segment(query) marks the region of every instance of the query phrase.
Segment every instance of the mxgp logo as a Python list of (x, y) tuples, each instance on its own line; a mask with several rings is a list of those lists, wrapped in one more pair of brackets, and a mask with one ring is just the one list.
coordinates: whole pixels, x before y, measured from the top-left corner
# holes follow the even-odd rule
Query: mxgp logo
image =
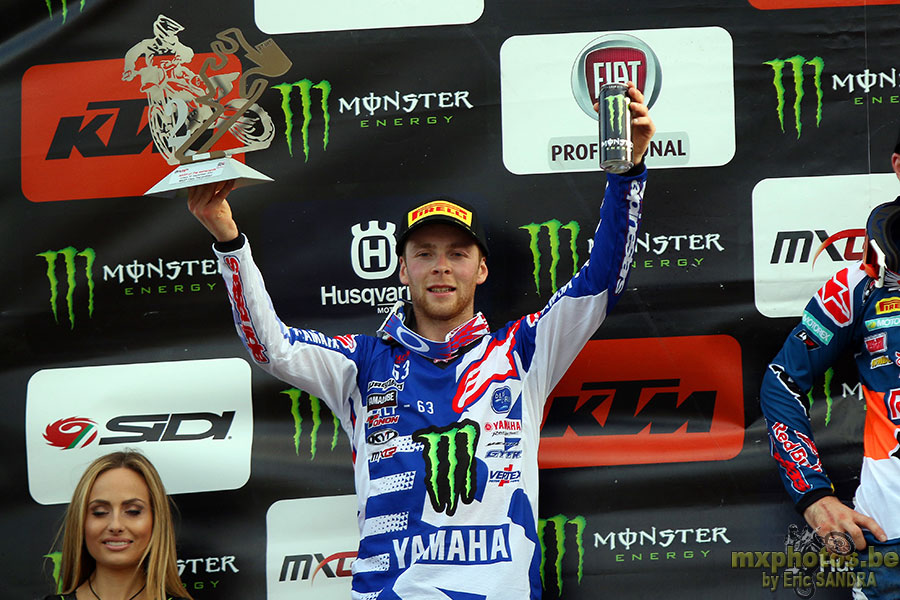
[[(815, 122), (817, 129), (822, 120), (823, 95), (822, 76), (824, 69), (824, 60), (818, 56), (808, 59), (800, 55), (796, 55), (787, 59), (774, 59), (762, 63), (770, 66), (774, 73), (772, 82), (776, 93), (776, 113), (782, 133), (786, 130), (784, 126), (786, 99), (788, 95), (786, 91), (785, 78), (786, 67), (790, 64), (790, 70), (793, 81), (794, 96), (791, 110), (794, 118), (794, 126), (799, 140), (802, 132), (802, 101), (807, 93), (814, 93), (816, 98), (815, 105)], [(813, 88), (808, 90), (810, 78)]]
[[(323, 79), (314, 85), (310, 79), (304, 79), (291, 83), (274, 84), (273, 88), (280, 91), (282, 100), (281, 105), (285, 120), (285, 132), (289, 153), (293, 158), (294, 128), (294, 112), (297, 101), (292, 101), (292, 97), (299, 96), (299, 109), (301, 113), (299, 126), (304, 162), (308, 162), (310, 153), (310, 125), (313, 119), (313, 113), (320, 111), (322, 122), (322, 135), (321, 142), (323, 151), (327, 150), (330, 132), (330, 114), (329, 101), (332, 89), (329, 81)], [(314, 106), (312, 90), (317, 92), (318, 100)]]
[(557, 597), (563, 597), (563, 578), (564, 566), (572, 565), (576, 571), (579, 586), (583, 577), (584, 545), (583, 540), (586, 527), (586, 519), (580, 515), (570, 518), (565, 515), (560, 514), (547, 519), (541, 518), (538, 523), (538, 535), (541, 545), (542, 554), (541, 571), (542, 586), (545, 592), (555, 588), (557, 592)]
[[(91, 247), (80, 250), (70, 246), (59, 250), (53, 251), (49, 250), (35, 255), (46, 260), (46, 274), (49, 286), (49, 298), (50, 308), (55, 322), (59, 324), (60, 291), (64, 292), (64, 304), (70, 329), (74, 329), (76, 316), (75, 301), (75, 293), (80, 281), (86, 298), (84, 299), (88, 317), (92, 317), (94, 308), (94, 291), (93, 268), (96, 258), (96, 252)], [(56, 263), (61, 258), (62, 267)], [(61, 287), (61, 279), (66, 283)], [(83, 294), (79, 293), (79, 299)]]
[[(225, 411), (220, 414), (206, 412), (118, 416), (111, 419), (106, 423), (105, 428), (110, 433), (124, 435), (100, 437), (98, 445), (125, 444), (148, 442), (162, 442), (193, 441), (206, 439), (221, 440), (226, 439), (235, 416), (235, 411)], [(57, 421), (47, 426), (43, 435), (48, 445), (68, 449), (87, 446), (97, 437), (93, 420), (82, 418), (70, 418)]]
[[(350, 568), (357, 555), (355, 551), (333, 553), (326, 558), (323, 553), (288, 555), (283, 558), (278, 582), (303, 580), (313, 582), (317, 574), (321, 571), (326, 578), (351, 577), (352, 573)], [(332, 569), (331, 563), (335, 563)]]
[(340, 425), (338, 418), (316, 397), (295, 388), (280, 391), (291, 399), (290, 411), (294, 425), (294, 434), (293, 439), (295, 454), (299, 457), (303, 424), (303, 417), (301, 413), (301, 398), (307, 398), (309, 403), (309, 418), (311, 422), (311, 427), (309, 435), (309, 452), (310, 460), (314, 460), (317, 452), (319, 430), (325, 418), (330, 414), (332, 422), (332, 430), (330, 450), (334, 450), (337, 444)]
[(743, 445), (743, 396), (740, 346), (731, 336), (691, 336), (685, 337), (589, 341), (562, 380), (550, 394), (544, 414), (539, 462), (541, 468), (563, 468), (625, 464), (726, 460), (738, 455)]
[(352, 266), (355, 274), (362, 279), (371, 280), (387, 278), (393, 274), (398, 264), (398, 258), (395, 251), (396, 245), (395, 233), (396, 225), (387, 221), (383, 228), (378, 221), (370, 220), (364, 230), (359, 222), (351, 228), (352, 239), (350, 253)]
[[(863, 246), (865, 239), (865, 229), (846, 229), (830, 236), (825, 230), (804, 230), (782, 231), (777, 232), (769, 264), (792, 263), (807, 263), (812, 259), (813, 263), (822, 252), (826, 252), (830, 259), (835, 262), (854, 261), (863, 259)], [(841, 240), (845, 240), (842, 252), (834, 245)], [(813, 254), (811, 253), (817, 238), (820, 243)]]
[[(541, 294), (541, 285), (542, 273), (546, 265), (549, 275), (550, 291), (555, 294), (558, 289), (557, 276), (562, 256), (560, 250), (561, 240), (561, 230), (567, 231), (566, 248), (563, 252), (567, 257), (571, 256), (571, 261), (564, 261), (566, 266), (571, 265), (572, 277), (576, 274), (579, 267), (579, 258), (577, 250), (577, 244), (580, 231), (580, 224), (574, 220), (564, 224), (555, 218), (541, 223), (532, 223), (518, 227), (529, 233), (529, 248), (532, 254), (533, 266), (533, 276), (537, 294)], [(548, 246), (547, 256), (541, 251), (541, 231), (546, 231), (547, 242)]]

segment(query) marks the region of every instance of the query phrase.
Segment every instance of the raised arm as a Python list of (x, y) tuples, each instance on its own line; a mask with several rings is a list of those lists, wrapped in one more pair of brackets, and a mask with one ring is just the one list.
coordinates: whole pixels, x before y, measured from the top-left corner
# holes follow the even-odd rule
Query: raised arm
[(227, 196), (233, 188), (235, 180), (229, 181), (212, 183), (191, 187), (188, 196), (188, 207), (190, 211), (219, 242), (227, 242), (236, 239), (240, 233), (233, 217), (231, 208), (227, 200)]

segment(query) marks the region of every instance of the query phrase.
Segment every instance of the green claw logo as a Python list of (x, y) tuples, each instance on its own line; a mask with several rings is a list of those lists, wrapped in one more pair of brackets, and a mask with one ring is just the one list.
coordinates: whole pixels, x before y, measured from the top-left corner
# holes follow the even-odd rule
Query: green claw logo
[[(61, 0), (62, 12), (62, 22), (65, 24), (68, 12), (67, 0)], [(53, 16), (53, 10), (51, 0), (44, 0), (47, 7), (50, 19), (52, 20)], [(80, 0), (79, 7), (79, 12), (82, 12), (84, 8), (85, 0)]]
[(530, 238), (529, 247), (531, 251), (533, 260), (533, 275), (537, 293), (540, 294), (540, 287), (542, 254), (538, 245), (540, 231), (546, 228), (549, 238), (551, 262), (549, 266), (551, 289), (554, 294), (557, 290), (557, 267), (560, 260), (560, 229), (569, 231), (569, 248), (572, 259), (572, 277), (577, 273), (579, 260), (576, 244), (580, 231), (579, 223), (573, 220), (564, 225), (556, 218), (542, 223), (532, 223), (518, 227), (529, 232)]
[(606, 111), (609, 117), (609, 128), (619, 136), (623, 129), (623, 125), (628, 104), (626, 96), (620, 93), (619, 95), (609, 96), (605, 99), (607, 104)]
[(558, 595), (562, 596), (563, 585), (562, 578), (562, 562), (566, 553), (567, 525), (575, 526), (575, 543), (578, 554), (577, 580), (580, 586), (583, 574), (584, 549), (583, 537), (586, 526), (586, 519), (582, 516), (577, 516), (570, 519), (564, 515), (560, 514), (548, 519), (539, 519), (538, 528), (538, 536), (541, 544), (542, 554), (540, 569), (542, 582), (542, 586), (546, 589), (545, 572), (545, 565), (547, 554), (547, 544), (545, 540), (545, 533), (548, 523), (553, 525), (553, 543), (556, 557), (554, 565)]
[[(296, 453), (299, 457), (299, 452), (303, 419), (300, 413), (300, 400), (304, 395), (309, 398), (311, 412), (312, 428), (309, 435), (310, 443), (310, 460), (314, 460), (317, 450), (317, 438), (319, 429), (322, 423), (322, 408), (321, 401), (316, 397), (293, 388), (279, 392), (286, 395), (291, 399), (291, 413), (294, 422), (295, 432), (293, 438)], [(332, 414), (333, 426), (333, 431), (330, 450), (334, 450), (337, 444), (339, 427), (339, 419)]]
[(45, 251), (36, 255), (45, 259), (47, 264), (46, 274), (50, 285), (50, 304), (55, 323), (59, 323), (57, 304), (59, 292), (59, 281), (56, 274), (56, 261), (59, 256), (63, 256), (66, 273), (66, 281), (67, 287), (65, 296), (68, 318), (70, 325), (70, 329), (74, 329), (75, 320), (74, 295), (77, 285), (76, 278), (77, 270), (75, 262), (76, 257), (81, 257), (85, 259), (84, 274), (86, 279), (88, 292), (88, 316), (92, 317), (94, 306), (94, 283), (92, 275), (96, 254), (92, 247), (80, 251), (70, 246), (57, 251)]
[(477, 462), (475, 457), (480, 431), (477, 423), (469, 419), (443, 427), (433, 427), (415, 432), (412, 437), (413, 441), (423, 444), (423, 456), (426, 466), (425, 483), (433, 509), (438, 513), (445, 512), (449, 516), (455, 514), (460, 501), (465, 504), (469, 504), (474, 500), (477, 489)]
[(294, 88), (298, 88), (300, 95), (302, 120), (301, 129), (301, 136), (305, 161), (308, 162), (310, 149), (309, 142), (309, 126), (312, 119), (312, 102), (311, 89), (320, 90), (321, 96), (320, 104), (324, 123), (323, 144), (323, 151), (327, 150), (329, 140), (330, 124), (329, 100), (332, 88), (330, 82), (323, 80), (314, 85), (308, 78), (296, 82), (273, 85), (272, 87), (280, 91), (282, 99), (281, 105), (285, 118), (285, 134), (290, 154), (293, 158), (293, 137), (294, 115), (291, 105), (291, 93)]
[(794, 86), (794, 98), (793, 108), (797, 138), (799, 139), (802, 131), (801, 112), (801, 103), (805, 95), (804, 86), (806, 79), (802, 68), (806, 65), (814, 67), (813, 82), (817, 98), (816, 113), (816, 128), (820, 125), (822, 118), (823, 95), (822, 82), (822, 74), (824, 70), (824, 60), (818, 56), (808, 60), (804, 56), (796, 55), (785, 60), (775, 59), (762, 63), (770, 66), (774, 71), (773, 84), (776, 90), (777, 104), (777, 113), (781, 131), (784, 132), (784, 113), (786, 92), (783, 81), (784, 69), (786, 65), (791, 64)]

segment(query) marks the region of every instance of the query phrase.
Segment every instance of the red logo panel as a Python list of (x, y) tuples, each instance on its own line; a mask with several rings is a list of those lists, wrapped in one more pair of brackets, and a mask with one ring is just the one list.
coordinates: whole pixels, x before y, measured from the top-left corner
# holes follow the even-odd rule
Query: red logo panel
[(728, 460), (740, 454), (744, 439), (744, 412), (740, 345), (731, 335), (589, 341), (548, 399), (542, 426), (539, 459), (540, 468), (560, 468), (594, 466)]
[[(123, 58), (96, 61), (35, 65), (26, 71), (22, 80), (22, 128), (21, 153), (22, 192), (29, 201), (36, 202), (97, 198), (140, 196), (175, 168), (154, 150), (147, 122), (148, 99), (139, 79), (122, 81)], [(212, 53), (196, 54), (189, 66), (195, 73)], [(240, 60), (229, 54), (229, 61), (223, 71), (241, 72)]]

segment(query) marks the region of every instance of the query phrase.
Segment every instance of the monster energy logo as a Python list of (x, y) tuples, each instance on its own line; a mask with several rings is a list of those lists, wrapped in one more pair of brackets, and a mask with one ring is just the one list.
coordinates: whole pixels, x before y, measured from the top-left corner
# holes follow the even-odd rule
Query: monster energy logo
[[(824, 378), (823, 389), (825, 397), (826, 407), (825, 425), (827, 426), (830, 422), (832, 414), (833, 401), (831, 385), (834, 375), (834, 368), (829, 368), (824, 374)], [(814, 402), (813, 392), (813, 388), (811, 388), (807, 395), (811, 409)]]
[(606, 111), (609, 117), (609, 121), (608, 125), (611, 131), (616, 132), (620, 132), (624, 129), (623, 124), (628, 103), (625, 95), (621, 94), (605, 97), (606, 105)]
[(292, 83), (283, 83), (272, 86), (281, 92), (282, 100), (281, 105), (285, 118), (285, 134), (290, 155), (293, 157), (292, 147), (293, 143), (293, 112), (290, 101), (291, 92), (295, 88), (299, 89), (300, 94), (302, 117), (301, 136), (306, 163), (309, 158), (309, 127), (312, 116), (312, 106), (311, 89), (318, 89), (321, 93), (321, 100), (320, 104), (324, 121), (323, 144), (323, 151), (327, 149), (330, 127), (330, 115), (328, 103), (331, 92), (331, 84), (325, 79), (314, 85), (308, 78)]
[(533, 275), (537, 293), (540, 294), (540, 277), (542, 254), (538, 246), (538, 240), (541, 229), (546, 229), (549, 237), (551, 261), (549, 267), (552, 293), (557, 292), (557, 268), (560, 258), (559, 248), (560, 244), (559, 229), (569, 230), (569, 247), (572, 258), (572, 275), (577, 274), (578, 264), (578, 255), (576, 247), (577, 240), (580, 230), (579, 224), (574, 220), (564, 225), (558, 220), (554, 219), (539, 224), (530, 223), (519, 228), (528, 231), (530, 238), (529, 247), (531, 251), (533, 260)]
[(61, 574), (61, 564), (62, 554), (60, 551), (56, 551), (43, 556), (43, 558), (51, 560), (53, 565), (52, 577), (56, 585), (56, 593), (61, 594), (62, 592), (62, 584), (60, 576)]
[(458, 508), (459, 500), (468, 505), (474, 500), (477, 486), (477, 465), (475, 454), (480, 432), (477, 423), (468, 419), (442, 428), (433, 427), (415, 432), (412, 437), (412, 441), (423, 444), (423, 456), (426, 464), (425, 483), (433, 509), (439, 513), (444, 512), (451, 517)]
[(816, 121), (816, 126), (819, 127), (822, 117), (823, 94), (821, 77), (824, 69), (824, 60), (818, 56), (808, 60), (802, 56), (797, 55), (785, 60), (776, 59), (762, 63), (771, 66), (774, 72), (773, 83), (775, 87), (777, 96), (777, 114), (781, 129), (784, 133), (785, 88), (783, 81), (783, 72), (786, 65), (791, 64), (794, 82), (794, 92), (795, 96), (793, 107), (797, 136), (799, 140), (802, 131), (801, 112), (801, 102), (805, 94), (804, 89), (805, 77), (803, 71), (803, 65), (811, 65), (814, 69), (813, 80), (817, 98)]
[[(320, 400), (316, 397), (305, 393), (298, 389), (293, 388), (279, 392), (286, 395), (291, 399), (291, 414), (293, 418), (295, 430), (293, 438), (296, 453), (299, 457), (299, 451), (303, 419), (300, 413), (300, 399), (305, 394), (309, 399), (311, 412), (312, 428), (310, 434), (310, 460), (314, 460), (317, 450), (317, 438), (319, 429), (322, 423), (322, 408)], [(330, 450), (334, 450), (337, 444), (339, 427), (339, 420), (332, 412), (333, 430)]]
[(560, 596), (562, 595), (563, 586), (562, 579), (562, 567), (563, 559), (566, 553), (566, 525), (571, 525), (575, 527), (575, 542), (578, 554), (577, 580), (580, 586), (583, 574), (583, 565), (584, 553), (583, 536), (586, 526), (586, 519), (582, 516), (577, 516), (570, 519), (564, 515), (560, 514), (548, 519), (539, 519), (538, 528), (538, 536), (541, 544), (542, 552), (540, 569), (542, 582), (542, 586), (546, 589), (545, 572), (545, 564), (547, 556), (547, 546), (544, 535), (548, 522), (553, 525), (554, 544), (556, 557), (554, 564), (557, 588)]
[(59, 282), (56, 275), (56, 261), (58, 256), (63, 255), (66, 272), (66, 283), (67, 287), (65, 296), (70, 329), (74, 329), (75, 316), (74, 305), (74, 294), (76, 287), (76, 266), (75, 261), (76, 257), (83, 257), (85, 261), (84, 271), (88, 289), (88, 315), (92, 316), (94, 305), (94, 284), (92, 275), (96, 254), (92, 248), (87, 248), (80, 252), (75, 248), (70, 246), (61, 250), (55, 251), (45, 251), (36, 255), (44, 258), (47, 263), (47, 276), (50, 286), (50, 303), (55, 322), (59, 323), (57, 308), (57, 303), (59, 292)]
[[(62, 22), (65, 23), (67, 16), (67, 0), (61, 0), (62, 12)], [(51, 0), (44, 0), (47, 7), (51, 21), (53, 17), (53, 10)], [(83, 11), (85, 0), (80, 0), (79, 7), (79, 12)]]

